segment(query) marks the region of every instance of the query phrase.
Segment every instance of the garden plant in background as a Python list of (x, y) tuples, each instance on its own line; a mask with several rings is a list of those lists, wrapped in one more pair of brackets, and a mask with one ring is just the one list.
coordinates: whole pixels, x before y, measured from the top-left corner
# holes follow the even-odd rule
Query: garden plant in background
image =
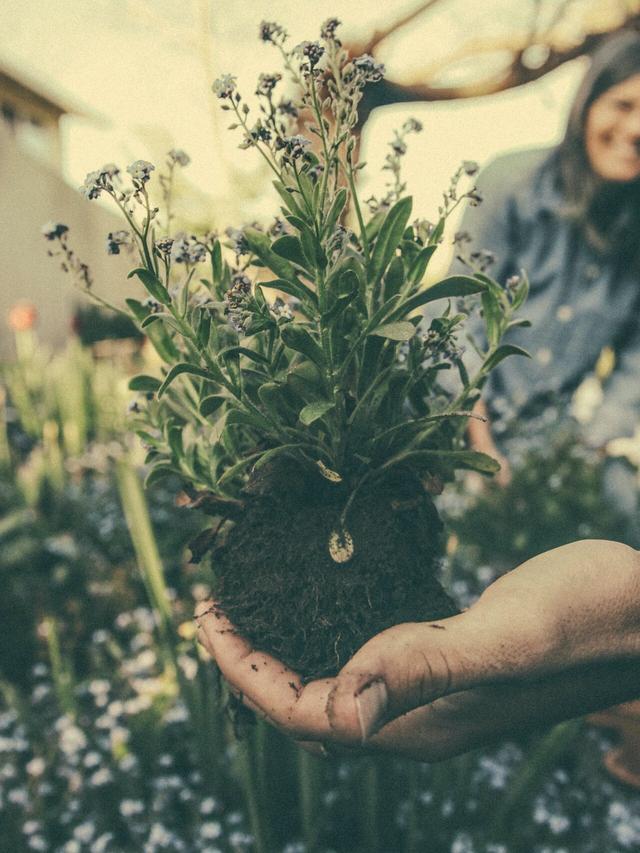
[(445, 512), (449, 526), (457, 536), (465, 553), (463, 561), (472, 566), (489, 565), (499, 573), (512, 569), (536, 555), (579, 539), (598, 538), (625, 540), (625, 518), (607, 498), (604, 486), (604, 459), (582, 442), (577, 424), (571, 421), (567, 413), (556, 412), (552, 422), (544, 431), (532, 437), (525, 435), (520, 454), (515, 454), (511, 482), (504, 487), (492, 481), (475, 496), (462, 488)]
[[(475, 173), (475, 164), (462, 164), (445, 195), (436, 226), (411, 217), (411, 198), (404, 197), (398, 162), (406, 148), (405, 135), (420, 126), (410, 120), (394, 140), (385, 167), (392, 175), (385, 198), (371, 201), (367, 222), (356, 189), (357, 108), (364, 88), (382, 79), (383, 68), (366, 55), (350, 60), (336, 37), (337, 20), (324, 23), (320, 40), (287, 49), (285, 31), (275, 23), (263, 23), (260, 37), (278, 49), (299, 93), (299, 100), (275, 99), (280, 73), (259, 75), (257, 120), (228, 73), (212, 84), (214, 93), (244, 135), (240, 148), (255, 148), (273, 170), (282, 215), (268, 231), (255, 226), (228, 232), (227, 253), (217, 236), (164, 235), (170, 217), (150, 201), (153, 164), (139, 160), (128, 167), (128, 185), (113, 163), (88, 175), (82, 191), (89, 200), (107, 193), (121, 209), (130, 230), (109, 234), (109, 252), (131, 243), (139, 251), (141, 264), (133, 271), (150, 294), (145, 303), (130, 298), (127, 305), (164, 360), (162, 377), (137, 376), (129, 386), (144, 395), (137, 407), (135, 428), (148, 446), (149, 482), (172, 472), (182, 477), (193, 505), (215, 517), (215, 525), (192, 545), (195, 560), (213, 548), (217, 603), (256, 646), (270, 651), (308, 678), (334, 672), (371, 636), (394, 623), (450, 616), (457, 609), (435, 578), (442, 552), (442, 526), (431, 497), (460, 468), (494, 474), (499, 465), (488, 456), (464, 449), (464, 429), (472, 406), (489, 371), (505, 357), (523, 351), (499, 342), (527, 294), (524, 276), (505, 288), (482, 273), (447, 278), (425, 289), (421, 284), (450, 212), (464, 198), (479, 202), (475, 188), (460, 192), (459, 180)], [(473, 294), (481, 301), (488, 344), (477, 373), (469, 377), (462, 361), (459, 340)], [(91, 276), (69, 247), (66, 226), (52, 222), (44, 233), (87, 290)], [(443, 306), (428, 324), (416, 312), (439, 299)], [(182, 151), (169, 153), (170, 168), (188, 161)], [(165, 177), (160, 184), (168, 211), (170, 181)], [(440, 381), (444, 373), (457, 373), (457, 380)], [(318, 142), (299, 134), (304, 127)], [(353, 231), (344, 221), (351, 210)]]

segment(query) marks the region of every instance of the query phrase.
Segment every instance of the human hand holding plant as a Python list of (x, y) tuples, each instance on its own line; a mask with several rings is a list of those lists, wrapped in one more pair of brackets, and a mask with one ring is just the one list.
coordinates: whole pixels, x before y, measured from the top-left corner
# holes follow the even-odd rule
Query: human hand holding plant
[[(384, 68), (368, 56), (350, 58), (336, 37), (337, 20), (329, 19), (322, 27), (321, 42), (304, 42), (288, 50), (285, 31), (276, 23), (262, 23), (261, 38), (276, 47), (301, 96), (296, 100), (274, 97), (282, 75), (261, 73), (256, 88), (259, 116), (255, 121), (231, 74), (212, 84), (223, 110), (234, 115), (232, 130), (243, 130), (241, 148), (256, 149), (272, 171), (282, 214), (268, 231), (254, 226), (219, 234), (160, 236), (172, 219), (151, 201), (153, 164), (138, 160), (128, 168), (129, 187), (113, 163), (88, 175), (82, 191), (90, 200), (106, 192), (124, 214), (130, 231), (110, 235), (110, 252), (130, 242), (139, 251), (140, 263), (132, 272), (150, 294), (144, 302), (129, 298), (128, 307), (163, 359), (162, 377), (135, 376), (129, 387), (140, 394), (133, 426), (148, 447), (149, 480), (171, 473), (181, 476), (192, 505), (214, 516), (214, 526), (192, 544), (194, 562), (213, 550), (217, 602), (249, 640), (311, 677), (333, 673), (371, 636), (396, 623), (448, 616), (457, 610), (435, 577), (443, 547), (442, 525), (431, 497), (462, 468), (492, 474), (500, 467), (490, 456), (465, 448), (464, 429), (485, 377), (504, 358), (524, 351), (499, 343), (527, 294), (526, 278), (507, 289), (481, 272), (449, 277), (425, 289), (422, 284), (430, 259), (441, 241), (447, 217), (463, 199), (480, 201), (474, 186), (462, 193), (461, 182), (476, 174), (476, 164), (462, 163), (444, 196), (436, 225), (411, 218), (412, 200), (405, 196), (399, 170), (407, 135), (420, 129), (411, 119), (394, 138), (384, 168), (392, 175), (383, 198), (370, 200), (368, 216), (357, 192), (357, 112), (364, 87), (380, 81)], [(473, 299), (481, 301), (487, 342), (474, 376), (465, 369), (459, 339)], [(91, 285), (86, 269), (69, 256), (66, 228), (53, 222), (46, 233), (86, 291)], [(165, 208), (170, 209), (171, 174), (187, 158), (174, 150), (161, 182)], [(440, 300), (446, 305), (426, 329), (419, 310)], [(457, 375), (457, 383), (439, 381), (444, 370)]]
[(437, 761), (503, 737), (528, 731), (640, 696), (640, 554), (627, 546), (602, 540), (585, 540), (537, 556), (495, 582), (467, 612), (434, 622), (398, 625), (370, 639), (335, 677), (304, 683), (300, 676), (272, 657), (254, 650), (213, 603), (201, 603), (196, 612), (200, 642), (211, 654), (233, 690), (247, 706), (313, 752), (339, 747), (390, 752), (421, 760)]

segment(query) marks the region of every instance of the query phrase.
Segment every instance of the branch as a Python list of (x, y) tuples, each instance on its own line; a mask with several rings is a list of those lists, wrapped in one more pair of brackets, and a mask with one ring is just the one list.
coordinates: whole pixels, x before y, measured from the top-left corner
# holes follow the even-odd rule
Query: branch
[[(523, 60), (524, 50), (531, 44), (526, 37), (514, 44), (513, 38), (510, 42), (482, 42), (468, 44), (453, 57), (448, 58), (445, 63), (422, 70), (419, 76), (423, 82), (416, 80), (405, 84), (387, 80), (366, 88), (360, 108), (360, 125), (364, 124), (373, 109), (397, 103), (449, 101), (491, 95), (537, 80), (569, 61), (591, 53), (613, 32), (624, 27), (640, 27), (640, 13), (631, 14), (614, 30), (588, 34), (580, 44), (564, 49), (549, 48), (549, 54), (543, 63), (534, 68), (527, 66)], [(494, 52), (507, 49), (514, 55), (511, 64), (498, 72), (474, 82), (457, 86), (435, 86), (427, 82), (455, 61), (482, 53)]]
[(439, 3), (442, 0), (426, 0), (426, 2), (422, 2), (413, 10), (404, 14), (391, 23), (381, 29), (375, 29), (368, 41), (353, 46), (352, 55), (357, 55), (363, 53), (367, 53), (373, 55), (377, 47), (390, 36), (402, 28)]

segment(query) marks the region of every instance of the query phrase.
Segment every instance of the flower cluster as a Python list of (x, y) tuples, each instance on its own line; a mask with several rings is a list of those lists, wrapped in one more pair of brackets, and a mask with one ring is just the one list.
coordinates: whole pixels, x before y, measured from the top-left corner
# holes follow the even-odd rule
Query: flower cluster
[(266, 97), (270, 97), (277, 83), (282, 79), (282, 75), (279, 73), (261, 73), (259, 76), (256, 91), (257, 95)]
[[(178, 264), (195, 264), (205, 260), (207, 253), (206, 246), (194, 235), (189, 236), (182, 234), (178, 234), (172, 241), (170, 250), (169, 250), (171, 261)], [(167, 246), (167, 238), (165, 238), (164, 245)]]
[(132, 237), (130, 232), (125, 230), (117, 230), (119, 231), (109, 232), (106, 242), (107, 254), (114, 255), (120, 254), (121, 247), (132, 247)]
[(120, 169), (114, 164), (110, 163), (105, 165), (101, 169), (89, 172), (79, 190), (81, 194), (88, 200), (97, 199), (104, 190), (112, 194), (115, 190), (114, 183), (119, 179), (120, 173)]
[(275, 22), (262, 21), (259, 30), (260, 39), (265, 42), (269, 42), (275, 44), (281, 44), (287, 39), (287, 32), (282, 26)]
[(66, 224), (50, 221), (43, 225), (41, 231), (46, 240), (52, 241), (60, 238), (69, 231), (69, 227)]
[(139, 184), (141, 185), (147, 183), (150, 179), (151, 172), (155, 169), (155, 165), (146, 160), (137, 160), (127, 167), (127, 172), (131, 175), (134, 185)]
[(189, 155), (183, 150), (174, 148), (169, 151), (167, 156), (170, 164), (177, 164), (185, 168), (191, 161)]
[(212, 85), (212, 89), (215, 95), (220, 99), (230, 99), (236, 90), (236, 77), (229, 74), (223, 74), (220, 78), (216, 79)]
[[(330, 17), (324, 21), (321, 27), (320, 34), (321, 38), (326, 41), (332, 41), (337, 42), (335, 35), (337, 29), (340, 25), (341, 22), (335, 17)], [(340, 46), (339, 41), (337, 46)]]
[(250, 315), (247, 310), (248, 304), (252, 289), (252, 283), (248, 276), (243, 273), (235, 273), (231, 281), (231, 286), (225, 295), (225, 314), (228, 318), (230, 324), (236, 331), (241, 332), (245, 330), (245, 327)]

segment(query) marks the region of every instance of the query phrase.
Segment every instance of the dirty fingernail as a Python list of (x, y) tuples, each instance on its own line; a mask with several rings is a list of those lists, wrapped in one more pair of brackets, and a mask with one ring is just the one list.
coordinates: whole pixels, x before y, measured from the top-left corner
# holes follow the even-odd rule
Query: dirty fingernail
[(388, 696), (385, 683), (381, 679), (370, 683), (355, 696), (355, 700), (362, 742), (366, 742), (370, 736), (378, 730), (386, 712), (388, 703)]

